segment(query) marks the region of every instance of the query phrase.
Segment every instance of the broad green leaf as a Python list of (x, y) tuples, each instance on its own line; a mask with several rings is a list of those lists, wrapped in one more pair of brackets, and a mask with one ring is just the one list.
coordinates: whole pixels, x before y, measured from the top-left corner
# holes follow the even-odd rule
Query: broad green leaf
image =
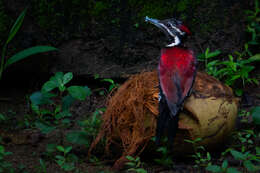
[(68, 82), (72, 80), (73, 76), (72, 72), (70, 72), (66, 73), (63, 77), (63, 83), (64, 85), (68, 83)]
[(88, 133), (84, 131), (73, 131), (68, 133), (67, 132), (66, 139), (67, 141), (74, 144), (84, 145), (88, 145), (87, 146), (90, 144), (90, 140), (88, 136)]
[(59, 113), (55, 115), (55, 119), (59, 120), (60, 119), (71, 116), (72, 114), (68, 111), (70, 110), (65, 110), (61, 112), (59, 112)]
[[(63, 163), (65, 160), (64, 156), (58, 155), (57, 155), (54, 157), (58, 159), (63, 162), (59, 162), (59, 163)], [(62, 152), (64, 151), (58, 150)], [(57, 147), (56, 146), (56, 148), (57, 148)]]
[(132, 162), (128, 162), (125, 164), (131, 167), (135, 167), (136, 165), (136, 163)]
[(135, 158), (131, 156), (126, 156), (126, 158), (130, 161), (135, 161)]
[(74, 98), (70, 95), (68, 95), (62, 98), (62, 110), (69, 110), (70, 106), (74, 103), (75, 99), (76, 98)]
[(59, 146), (56, 147), (58, 151), (65, 152), (65, 151), (64, 147), (59, 145)]
[(146, 173), (148, 172), (144, 169), (142, 168), (138, 168), (134, 170), (138, 173)]
[(228, 166), (228, 161), (226, 160), (224, 160), (222, 164), (222, 168), (226, 169)]
[(66, 171), (73, 171), (71, 170), (75, 169), (74, 162), (70, 162), (68, 163), (64, 163), (62, 166), (62, 168)]
[(242, 89), (235, 89), (235, 94), (240, 97), (241, 95), (242, 97), (243, 91)]
[(42, 87), (41, 92), (45, 93), (49, 92), (54, 89), (58, 87), (57, 83), (56, 83), (53, 81), (47, 81), (47, 83), (46, 81)]
[(87, 91), (83, 88), (85, 87), (79, 86), (71, 86), (67, 89), (69, 93), (73, 98), (81, 100), (85, 100), (85, 99), (87, 96)]
[(90, 96), (92, 93), (90, 88), (86, 86), (84, 88), (87, 94), (87, 96)]
[(65, 148), (65, 154), (69, 153), (72, 149), (72, 146), (69, 146)]
[(221, 167), (216, 165), (210, 165), (206, 167), (206, 170), (214, 173), (218, 173), (221, 172)]
[(55, 144), (48, 144), (47, 143), (46, 150), (48, 153), (52, 153), (56, 151), (56, 149), (57, 145)]
[(257, 54), (253, 56), (247, 59), (251, 62), (258, 61), (260, 61), (260, 54)]
[(235, 150), (232, 150), (230, 151), (233, 157), (237, 160), (245, 160), (246, 159), (246, 155), (242, 153)]
[(11, 57), (7, 60), (5, 65), (4, 68), (5, 69), (12, 64), (28, 57), (35, 54), (51, 51), (53, 51), (57, 50), (56, 48), (49, 46), (37, 46), (29, 48), (28, 48), (17, 53)]
[(6, 44), (7, 44), (13, 39), (17, 32), (20, 28), (23, 22), (27, 9), (27, 7), (19, 16), (16, 20), (10, 31), (9, 35), (8, 36), (8, 40), (7, 38)]
[(44, 93), (37, 91), (39, 92), (35, 92), (30, 96), (30, 100), (33, 104), (38, 105), (47, 104), (51, 104), (53, 101), (49, 99), (57, 95), (50, 93)]
[(41, 132), (45, 134), (47, 134), (55, 129), (56, 129), (56, 128), (47, 124), (45, 124), (41, 122), (37, 121), (36, 123), (35, 121), (35, 126), (39, 129), (40, 129)]
[(227, 168), (227, 171), (225, 172), (230, 173), (242, 173), (239, 171), (235, 168), (230, 167), (232, 168)]
[(256, 107), (252, 109), (251, 113), (252, 113), (253, 122), (258, 125), (260, 125), (260, 106), (256, 106)]
[(250, 172), (255, 172), (259, 170), (260, 169), (256, 169), (258, 168), (249, 160), (247, 160), (243, 162), (244, 167), (246, 167), (246, 169)]

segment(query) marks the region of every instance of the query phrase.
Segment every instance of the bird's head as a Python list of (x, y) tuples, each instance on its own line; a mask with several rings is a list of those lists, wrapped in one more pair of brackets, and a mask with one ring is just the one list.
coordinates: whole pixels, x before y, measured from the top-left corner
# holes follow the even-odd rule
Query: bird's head
[(169, 19), (161, 20), (153, 19), (146, 16), (145, 19), (146, 22), (149, 22), (153, 24), (162, 30), (166, 35), (170, 42), (171, 43), (167, 44), (167, 47), (172, 47), (180, 44), (181, 43), (181, 39), (186, 35), (189, 35), (190, 33), (189, 29), (185, 26), (182, 23), (182, 22), (173, 18)]

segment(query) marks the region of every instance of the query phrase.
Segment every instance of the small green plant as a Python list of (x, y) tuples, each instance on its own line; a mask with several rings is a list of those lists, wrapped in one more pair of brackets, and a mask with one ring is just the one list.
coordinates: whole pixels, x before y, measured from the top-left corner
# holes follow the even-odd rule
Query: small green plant
[[(38, 120), (33, 124), (38, 128), (44, 133), (48, 133), (56, 128), (50, 124), (67, 126), (71, 123), (69, 118), (71, 115), (69, 108), (77, 99), (82, 101), (91, 94), (91, 90), (86, 86), (85, 87), (81, 86), (72, 86), (66, 87), (67, 83), (71, 81), (73, 77), (73, 73), (69, 72), (65, 74), (61, 72), (57, 72), (54, 76), (51, 77), (49, 81), (48, 81), (42, 86), (41, 91), (34, 92), (30, 97), (32, 112), (36, 113)], [(53, 91), (56, 89), (58, 90), (58, 95)]]
[[(160, 165), (162, 165), (166, 167), (172, 167), (173, 165), (172, 155), (171, 155), (167, 146), (168, 145), (163, 145), (165, 146), (162, 146), (156, 149), (157, 152), (161, 153), (161, 157), (157, 159), (153, 160)], [(166, 137), (164, 137), (162, 141), (165, 144), (167, 144), (168, 138)], [(153, 136), (152, 141), (155, 141), (155, 137), (154, 138)]]
[[(115, 80), (108, 78), (103, 79), (99, 80), (102, 82), (108, 82), (110, 84), (108, 90), (106, 88), (98, 89), (100, 95), (104, 95), (105, 93), (109, 93), (113, 91), (113, 90), (118, 88), (119, 86), (119, 84), (114, 81)], [(99, 77), (100, 79), (99, 74), (95, 74), (94, 77), (95, 79), (99, 79)]]
[(215, 165), (208, 165), (206, 168), (206, 170), (214, 173), (239, 173), (241, 172), (236, 169), (237, 168), (229, 167), (228, 162), (227, 160), (226, 160), (224, 160), (221, 166)]
[(260, 166), (258, 166), (257, 166), (252, 162), (255, 161), (253, 162), (258, 162), (258, 165), (259, 165), (260, 161), (259, 157), (256, 156), (258, 155), (251, 154), (250, 151), (242, 152), (236, 150), (232, 150), (230, 151), (231, 155), (235, 158), (234, 159), (238, 160), (243, 163), (244, 169), (245, 167), (247, 171), (251, 172), (255, 172), (260, 170)]
[(147, 172), (146, 170), (142, 168), (142, 163), (140, 159), (140, 157), (137, 157), (135, 158), (131, 156), (126, 156), (126, 158), (130, 161), (125, 164), (131, 167), (126, 170), (129, 172), (143, 173), (147, 173)]
[(244, 123), (248, 123), (248, 120), (251, 115), (251, 113), (249, 111), (245, 110), (240, 110), (238, 114), (238, 115), (241, 119), (240, 122)]
[(205, 166), (211, 165), (211, 156), (209, 152), (207, 152), (203, 146), (197, 144), (203, 139), (199, 138), (194, 139), (196, 140), (189, 140), (185, 139), (184, 141), (189, 143), (192, 144), (194, 150), (194, 154), (190, 156), (193, 157), (195, 159), (195, 163), (196, 163), (195, 167), (207, 167)]
[(247, 32), (251, 33), (251, 40), (247, 43), (253, 45), (258, 45), (259, 43), (260, 33), (259, 35), (260, 31), (260, 27), (259, 23), (260, 19), (259, 16), (260, 10), (258, 0), (255, 0), (255, 9), (253, 10), (247, 10), (245, 11), (247, 15), (247, 19), (248, 23), (247, 28)]
[[(6, 161), (5, 160), (5, 156), (7, 156), (13, 153), (9, 152), (6, 152), (4, 146), (2, 145), (0, 145), (0, 173), (5, 173), (7, 172), (14, 173), (14, 169), (12, 168), (12, 164)], [(0, 143), (2, 139), (0, 137)]]
[(7, 39), (3, 46), (1, 54), (0, 67), (0, 80), (1, 80), (3, 72), (6, 68), (15, 63), (32, 55), (39, 53), (57, 50), (56, 48), (49, 46), (37, 46), (26, 49), (17, 53), (11, 57), (7, 59), (6, 54), (6, 50), (7, 52), (8, 45), (12, 40), (20, 28), (23, 22), (27, 9), (25, 9), (20, 15), (15, 22), (10, 31)]
[(238, 147), (239, 145), (240, 147), (242, 152), (243, 152), (247, 151), (253, 147), (254, 147), (254, 140), (256, 137), (256, 136), (253, 130), (249, 129), (248, 130), (244, 130), (237, 132), (235, 137), (238, 139), (239, 143)]
[[(241, 80), (243, 88), (246, 84), (251, 83), (258, 84), (258, 80), (257, 79), (250, 76), (250, 72), (252, 72), (255, 68), (253, 64), (251, 63), (258, 61), (260, 61), (260, 54), (252, 55), (248, 48), (248, 44), (245, 44), (244, 48), (245, 48), (243, 52), (242, 53), (236, 52), (234, 53), (238, 56), (236, 57), (235, 58), (232, 54), (228, 55), (228, 60), (221, 61), (217, 59), (209, 61), (210, 59), (215, 57), (219, 55), (221, 52), (219, 51), (209, 52), (209, 48), (206, 49), (205, 53), (199, 56), (198, 59), (200, 61), (204, 61), (205, 63), (205, 68), (208, 74), (209, 74), (219, 79), (220, 79), (224, 80), (226, 84), (230, 86), (234, 86), (237, 81)], [(241, 96), (243, 92), (241, 88), (235, 87), (235, 91), (238, 96)], [(249, 58), (245, 58), (248, 57), (249, 55)]]
[(40, 159), (39, 158), (40, 165), (38, 169), (38, 172), (41, 173), (47, 173), (47, 170), (46, 165), (44, 160)]
[(78, 159), (76, 155), (70, 153), (71, 149), (72, 151), (72, 146), (65, 147), (58, 145), (60, 146), (57, 146), (58, 153), (59, 152), (63, 154), (61, 155), (57, 155), (55, 156), (56, 160), (56, 163), (65, 171), (71, 171), (75, 169), (75, 162), (79, 160)]
[(218, 71), (217, 65), (219, 64), (219, 60), (210, 60), (216, 57), (221, 54), (221, 51), (217, 50), (213, 51), (215, 52), (210, 52), (210, 50), (211, 49), (207, 48), (204, 54), (199, 55), (198, 57), (198, 61), (200, 61), (204, 62), (206, 71), (209, 75), (211, 75), (215, 77), (217, 77), (217, 73)]

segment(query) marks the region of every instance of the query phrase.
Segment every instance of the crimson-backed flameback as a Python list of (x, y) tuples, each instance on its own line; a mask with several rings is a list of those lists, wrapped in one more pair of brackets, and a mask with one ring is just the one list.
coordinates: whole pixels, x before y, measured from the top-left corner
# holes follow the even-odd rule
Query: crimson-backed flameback
[(158, 145), (163, 134), (166, 128), (168, 132), (168, 142), (172, 144), (178, 128), (178, 123), (179, 119), (178, 115), (180, 110), (182, 109), (183, 103), (185, 99), (189, 94), (191, 90), (192, 86), (196, 73), (196, 59), (193, 52), (183, 46), (181, 42), (185, 35), (191, 34), (187, 27), (183, 25), (179, 20), (173, 19), (159, 20), (146, 17), (144, 20), (153, 24), (162, 30), (165, 34), (170, 42), (166, 47), (161, 50), (160, 62), (158, 67), (159, 75), (159, 87), (160, 91), (159, 96), (159, 116), (157, 120), (156, 138), (156, 142)]

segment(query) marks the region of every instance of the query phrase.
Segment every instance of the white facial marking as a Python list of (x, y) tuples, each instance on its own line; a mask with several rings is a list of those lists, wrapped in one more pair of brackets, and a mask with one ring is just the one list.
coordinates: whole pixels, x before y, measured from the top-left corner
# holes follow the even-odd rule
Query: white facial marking
[(174, 36), (175, 41), (174, 42), (167, 45), (165, 46), (168, 47), (172, 47), (176, 46), (180, 44), (180, 40), (178, 36)]
[(182, 35), (186, 34), (185, 33), (181, 31), (181, 30), (173, 25), (171, 24), (173, 23), (168, 22), (168, 24), (170, 24), (172, 28), (173, 28), (179, 33)]

